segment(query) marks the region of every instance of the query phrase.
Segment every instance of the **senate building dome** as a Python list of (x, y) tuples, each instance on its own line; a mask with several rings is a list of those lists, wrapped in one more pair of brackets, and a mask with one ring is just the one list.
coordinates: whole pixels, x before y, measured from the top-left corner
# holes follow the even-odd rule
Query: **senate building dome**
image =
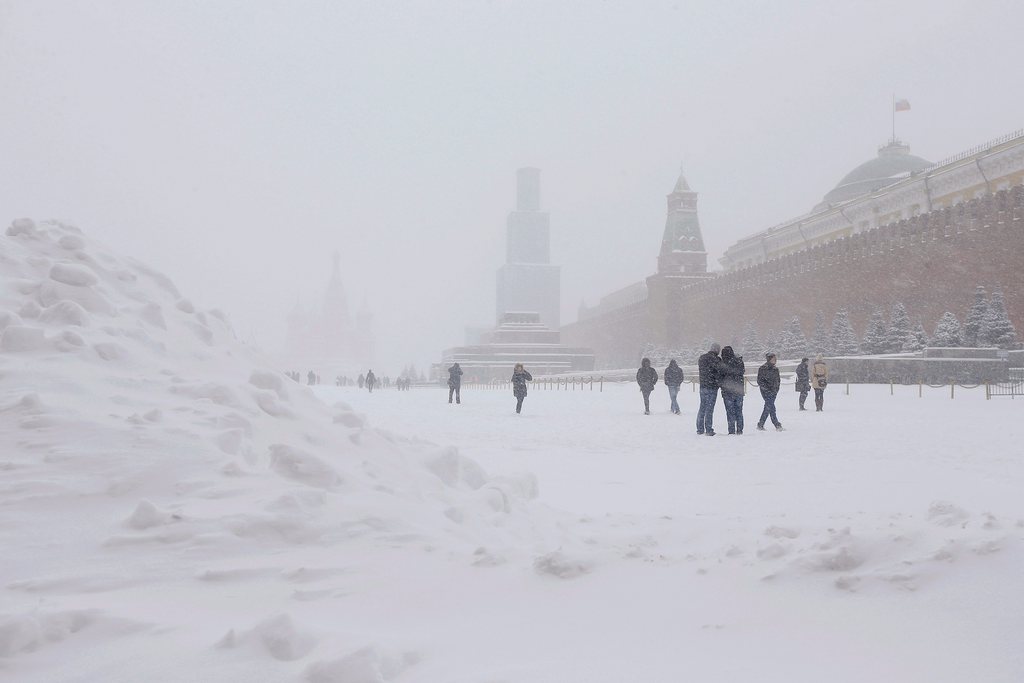
[(862, 195), (867, 194), (886, 186), (912, 173), (923, 170), (932, 166), (932, 162), (910, 154), (910, 147), (897, 140), (893, 140), (879, 149), (877, 157), (859, 165), (842, 178), (813, 210), (819, 211)]

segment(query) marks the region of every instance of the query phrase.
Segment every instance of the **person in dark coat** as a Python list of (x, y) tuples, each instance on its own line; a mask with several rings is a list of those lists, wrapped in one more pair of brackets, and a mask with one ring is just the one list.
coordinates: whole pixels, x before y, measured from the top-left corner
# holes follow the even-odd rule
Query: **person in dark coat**
[(366, 376), (365, 381), (366, 386), (371, 394), (376, 384), (376, 378), (372, 370), (369, 370)]
[(721, 360), (719, 356), (720, 347), (719, 343), (713, 343), (708, 351), (698, 359), (698, 365), (700, 389), (700, 405), (697, 415), (697, 434), (715, 435), (713, 428), (713, 415), (720, 385), (719, 376)]
[(457, 405), (461, 403), (460, 393), (461, 383), (463, 372), (458, 362), (456, 362), (448, 369), (449, 375), (448, 381), (449, 391), (449, 404), (452, 404), (453, 394)]
[(658, 380), (658, 374), (655, 369), (651, 366), (651, 361), (647, 358), (643, 358), (641, 365), (636, 374), (636, 380), (640, 388), (643, 398), (645, 409), (645, 415), (650, 415), (649, 399), (654, 387)]
[(736, 356), (731, 346), (727, 346), (722, 349), (721, 358), (720, 381), (723, 400), (727, 416), (729, 434), (742, 435), (744, 426), (742, 410), (745, 387), (744, 380), (745, 365), (741, 356)]
[(675, 359), (671, 359), (664, 372), (664, 383), (668, 388), (671, 404), (671, 411), (678, 416), (681, 412), (677, 400), (679, 390), (684, 379), (684, 375), (682, 370), (678, 365)]
[(521, 413), (522, 404), (527, 394), (527, 381), (532, 381), (532, 376), (524, 367), (522, 363), (516, 363), (511, 380), (513, 388), (513, 393), (517, 400), (516, 409), (517, 414)]
[(763, 431), (766, 420), (770, 417), (777, 431), (783, 431), (783, 427), (776, 414), (775, 401), (781, 385), (780, 373), (776, 366), (777, 358), (774, 353), (767, 353), (766, 358), (766, 363), (759, 368), (757, 380), (760, 391), (764, 401), (764, 407), (757, 428)]
[(799, 410), (802, 411), (806, 410), (805, 405), (805, 401), (810, 390), (808, 358), (804, 357), (796, 369), (796, 381), (795, 388), (799, 395)]

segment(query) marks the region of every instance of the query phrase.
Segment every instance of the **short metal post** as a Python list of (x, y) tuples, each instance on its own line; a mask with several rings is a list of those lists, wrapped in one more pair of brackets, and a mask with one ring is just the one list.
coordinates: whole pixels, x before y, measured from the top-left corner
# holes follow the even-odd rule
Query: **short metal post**
[(846, 395), (849, 395), (849, 392), (850, 386), (848, 381), (846, 384)]
[(951, 382), (951, 399), (955, 398), (954, 397), (955, 387), (955, 383)]
[(894, 395), (894, 382), (892, 379), (890, 382), (890, 394), (893, 395)]

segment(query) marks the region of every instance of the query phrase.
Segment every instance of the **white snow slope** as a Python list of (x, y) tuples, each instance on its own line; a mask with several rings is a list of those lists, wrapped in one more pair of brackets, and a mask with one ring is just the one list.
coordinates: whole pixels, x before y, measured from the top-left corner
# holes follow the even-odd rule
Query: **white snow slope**
[(222, 314), (196, 311), (164, 277), (87, 239), (73, 227), (21, 220), (0, 242), (0, 681), (302, 681), (348, 683), (431, 681), (460, 683), (754, 681), (1018, 682), (1024, 679), (1024, 646), (1022, 401), (985, 400), (981, 392), (928, 392), (880, 387), (829, 388), (826, 413), (795, 413), (793, 393), (779, 401), (786, 432), (754, 432), (758, 401), (748, 397), (746, 435), (709, 438), (693, 434), (695, 395), (683, 390), (683, 417), (669, 415), (658, 392), (656, 415), (642, 416), (636, 387), (607, 385), (604, 392), (531, 391), (522, 417), (512, 414), (509, 392), (465, 389), (462, 406), (448, 406), (443, 390), (366, 392), (294, 384), (234, 337)]

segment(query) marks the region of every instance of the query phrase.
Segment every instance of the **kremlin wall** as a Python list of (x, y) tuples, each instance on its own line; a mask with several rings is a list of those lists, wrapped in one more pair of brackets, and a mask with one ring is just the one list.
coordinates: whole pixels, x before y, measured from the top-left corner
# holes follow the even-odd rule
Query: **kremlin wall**
[(561, 343), (593, 348), (598, 368), (635, 366), (645, 348), (693, 348), (706, 338), (737, 344), (750, 323), (762, 334), (798, 317), (808, 338), (817, 313), (828, 319), (845, 308), (859, 337), (863, 335), (868, 317), (877, 306), (889, 311), (894, 302), (904, 303), (912, 320), (922, 320), (929, 335), (944, 312), (951, 311), (962, 321), (979, 285), (1004, 292), (1008, 314), (1018, 330), (1024, 330), (1024, 130), (934, 164), (909, 154), (909, 148), (895, 139), (879, 150), (879, 157), (855, 168), (809, 214), (747, 237), (726, 250), (721, 262), (726, 271), (708, 272), (696, 206), (696, 195), (681, 176), (668, 200), (668, 212), (657, 272), (642, 283), (634, 283), (608, 295), (594, 308), (581, 307), (578, 321), (562, 327)]

